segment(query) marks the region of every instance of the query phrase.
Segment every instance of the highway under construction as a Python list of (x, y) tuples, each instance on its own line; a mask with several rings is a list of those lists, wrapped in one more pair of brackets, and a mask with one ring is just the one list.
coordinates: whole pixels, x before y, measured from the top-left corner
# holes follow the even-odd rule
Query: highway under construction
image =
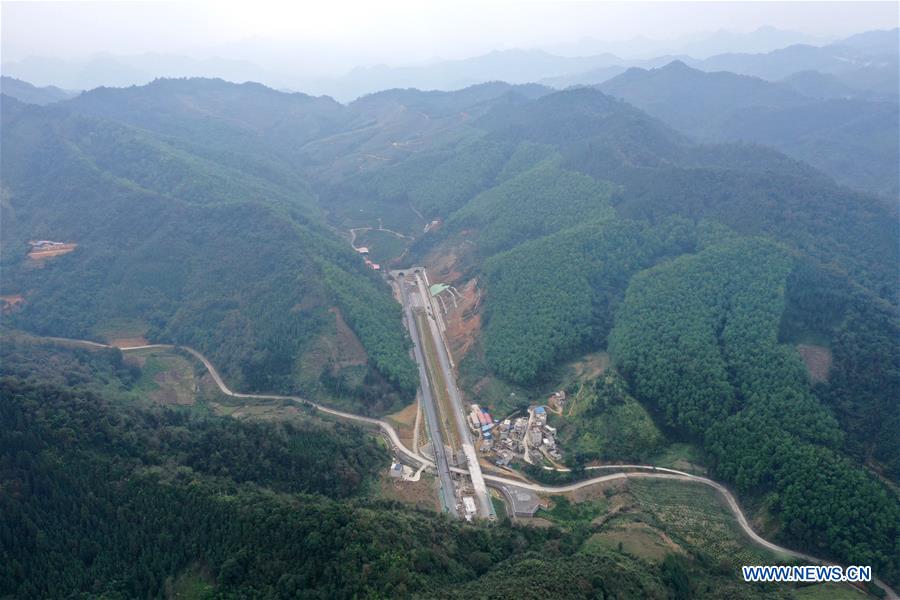
[(430, 287), (424, 267), (412, 268), (394, 271), (392, 279), (403, 307), (408, 329), (413, 342), (413, 353), (419, 368), (421, 386), (420, 397), (425, 413), (427, 427), (441, 488), (441, 499), (447, 513), (464, 518), (496, 519), (490, 494), (484, 479), (470, 431), (466, 424), (466, 416), (451, 357), (446, 341), (443, 321), (429, 289)]

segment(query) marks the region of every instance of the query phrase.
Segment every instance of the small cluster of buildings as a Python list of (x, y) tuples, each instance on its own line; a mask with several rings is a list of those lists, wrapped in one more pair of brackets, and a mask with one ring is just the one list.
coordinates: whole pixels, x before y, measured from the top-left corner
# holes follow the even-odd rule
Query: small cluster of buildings
[(364, 257), (364, 261), (367, 266), (377, 271), (381, 270), (380, 264), (375, 263), (370, 260), (368, 256), (369, 252), (368, 247), (358, 247), (354, 249)]
[(528, 409), (531, 416), (529, 420), (527, 436), (528, 443), (531, 450), (536, 450), (545, 455), (553, 461), (557, 461), (561, 459), (562, 455), (557, 443), (557, 429), (547, 424), (547, 412), (545, 407), (539, 406)]
[(547, 411), (545, 406), (533, 406), (528, 409), (528, 417), (520, 417), (513, 419), (506, 419), (501, 422), (492, 420), (488, 410), (473, 404), (468, 420), (474, 431), (481, 433), (480, 452), (495, 454), (495, 464), (502, 467), (508, 466), (514, 458), (521, 457), (532, 463), (536, 453), (545, 456), (552, 461), (558, 461), (563, 457), (557, 441), (557, 429), (547, 424)]
[(481, 432), (482, 438), (488, 440), (492, 439), (492, 430), (496, 423), (492, 418), (487, 408), (482, 408), (476, 404), (472, 404), (470, 408), (469, 420), (470, 426), (477, 432)]

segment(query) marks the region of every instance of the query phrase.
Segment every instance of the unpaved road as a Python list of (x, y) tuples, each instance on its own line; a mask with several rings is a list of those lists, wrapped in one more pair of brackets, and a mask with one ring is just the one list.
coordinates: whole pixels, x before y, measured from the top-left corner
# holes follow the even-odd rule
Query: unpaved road
[[(730, 491), (722, 485), (710, 479), (680, 471), (647, 465), (615, 465), (607, 468), (635, 469), (640, 472), (618, 472), (591, 478), (574, 483), (558, 486), (550, 486), (522, 481), (489, 474), (482, 475), (487, 482), (515, 486), (541, 493), (559, 494), (573, 491), (599, 483), (628, 478), (657, 478), (698, 483), (712, 487), (723, 496), (741, 528), (752, 541), (758, 545), (777, 553), (782, 553), (798, 559), (818, 564), (835, 564), (830, 561), (785, 548), (766, 540), (753, 531), (745, 515)], [(222, 393), (231, 397), (252, 399), (287, 400), (308, 406), (327, 414), (379, 428), (389, 441), (395, 451), (412, 464), (434, 468), (434, 463), (414, 453), (402, 443), (392, 425), (385, 421), (333, 409), (297, 396), (246, 394), (232, 391), (223, 380), (213, 365), (204, 355), (189, 347), (164, 344), (150, 344), (141, 346), (119, 348), (122, 352), (153, 348), (179, 349), (189, 352), (203, 364)], [(61, 338), (41, 338), (49, 341), (103, 348), (113, 348), (108, 345), (90, 341)], [(899, 600), (896, 591), (876, 577), (872, 581), (885, 591), (885, 597), (889, 600)], [(465, 469), (451, 468), (453, 472), (468, 473)]]

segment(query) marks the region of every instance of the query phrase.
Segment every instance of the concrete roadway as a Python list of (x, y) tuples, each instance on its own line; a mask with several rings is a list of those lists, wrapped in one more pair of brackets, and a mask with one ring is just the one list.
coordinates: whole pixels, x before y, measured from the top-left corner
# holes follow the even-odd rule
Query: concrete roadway
[(426, 415), (426, 421), (439, 477), (442, 500), (446, 511), (455, 517), (459, 517), (454, 484), (450, 474), (449, 465), (446, 455), (446, 448), (443, 439), (435, 402), (427, 372), (420, 334), (411, 307), (406, 281), (402, 277), (397, 284), (400, 290), (404, 312), (410, 336), (413, 340), (415, 360), (418, 366), (423, 404)]
[(478, 459), (470, 432), (466, 422), (465, 412), (450, 360), (443, 334), (436, 318), (438, 308), (432, 301), (431, 295), (422, 277), (419, 272), (415, 272), (420, 294), (429, 309), (428, 322), (435, 344), (439, 363), (442, 370), (452, 405), (452, 411), (454, 415), (468, 469), (472, 482), (478, 507), (478, 514), (483, 518), (496, 519), (493, 506)]

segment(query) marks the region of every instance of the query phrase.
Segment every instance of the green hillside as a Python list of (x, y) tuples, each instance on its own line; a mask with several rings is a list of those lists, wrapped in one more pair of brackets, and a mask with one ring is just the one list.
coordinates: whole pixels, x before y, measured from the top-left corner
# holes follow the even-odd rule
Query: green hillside
[(805, 90), (813, 97), (802, 94), (793, 86), (728, 72), (706, 72), (690, 68), (678, 60), (663, 67), (649, 70), (632, 69), (599, 85), (604, 92), (626, 101), (656, 117), (682, 132), (706, 141), (741, 141), (765, 144), (816, 167), (843, 183), (857, 189), (881, 194), (888, 198), (896, 198), (900, 189), (900, 176), (896, 167), (900, 157), (900, 144), (896, 135), (899, 111), (896, 102), (877, 102), (853, 97), (853, 90), (846, 89), (833, 98), (820, 98), (814, 89)]
[[(191, 345), (209, 355), (237, 389), (304, 393), (327, 397), (319, 374), (340, 369), (319, 358), (320, 373), (301, 376), (298, 361), (316, 351), (315, 340), (333, 329), (334, 317), (328, 310), (337, 305), (363, 342), (372, 368), (369, 385), (358, 384), (346, 400), (366, 411), (384, 411), (410, 400), (416, 384), (415, 368), (407, 355), (408, 341), (400, 323), (400, 312), (385, 284), (364, 267), (352, 251), (317, 222), (313, 198), (307, 191), (255, 178), (190, 153), (148, 133), (107, 121), (75, 115), (61, 109), (44, 109), (8, 101), (3, 102), (3, 142), (17, 151), (4, 153), (3, 255), (4, 293), (25, 295), (24, 309), (9, 316), (11, 324), (45, 335), (95, 338), (109, 321), (128, 319), (144, 324), (144, 331), (134, 332), (154, 341)], [(28, 240), (47, 239), (78, 244), (72, 253), (45, 261), (40, 269), (26, 256)], [(355, 294), (344, 293), (351, 279)]]
[[(798, 354), (791, 348), (777, 343), (778, 324), (784, 307), (784, 287), (791, 265), (789, 256), (777, 246), (757, 239), (725, 243), (641, 273), (632, 280), (609, 341), (614, 363), (632, 382), (636, 397), (661, 409), (669, 425), (703, 440), (714, 459), (715, 472), (746, 493), (770, 494), (771, 508), (785, 525), (782, 536), (814, 552), (823, 552), (845, 562), (870, 564), (891, 581), (898, 571), (896, 548), (900, 510), (895, 495), (876, 479), (838, 454), (842, 435), (834, 418), (809, 389)], [(849, 521), (848, 510), (859, 516)]]
[(608, 200), (612, 194), (611, 187), (581, 174), (560, 169), (555, 158), (542, 162), (533, 168), (512, 177), (474, 197), (461, 209), (453, 213), (448, 225), (454, 229), (476, 228), (479, 252), (488, 256), (522, 243), (584, 222), (612, 218), (613, 212)]
[[(647, 111), (590, 87), (553, 93), (540, 86), (488, 84), (454, 92), (388, 90), (350, 103), (209, 79), (159, 80), (145, 86), (93, 90), (47, 107), (2, 98), (0, 212), (3, 327), (40, 335), (190, 345), (210, 358), (234, 390), (299, 394), (366, 415), (391, 414), (414, 400), (418, 380), (399, 306), (384, 278), (350, 248), (389, 235), (391, 244), (372, 253), (404, 266), (421, 264), (456, 291), (447, 330), (466, 398), (499, 412), (540, 401), (559, 388), (577, 398), (575, 410), (555, 415), (565, 463), (650, 461), (675, 447), (691, 449), (691, 461), (734, 490), (751, 519), (781, 544), (843, 563), (869, 565), (890, 584), (899, 582), (900, 338), (896, 268), (900, 261), (897, 203), (835, 183), (832, 166), (887, 190), (883, 167), (864, 157), (890, 160), (891, 107), (862, 100), (809, 100), (788, 86), (730, 74), (702, 73), (677, 65), (654, 71), (628, 71), (609, 85), (647, 100)], [(0, 524), (0, 596), (161, 596), (190, 583), (216, 597), (501, 597), (511, 588), (524, 597), (793, 597), (791, 588), (734, 587), (734, 573), (702, 552), (652, 563), (594, 535), (604, 524), (581, 519), (610, 498), (595, 498), (572, 510), (562, 501), (546, 511), (551, 527), (469, 526), (371, 497), (376, 474), (387, 465), (384, 450), (360, 430), (298, 417), (304, 423), (246, 423), (128, 405), (152, 376), (123, 362), (118, 352), (50, 351), (8, 342), (3, 347), (2, 437), (0, 488), (23, 490), (0, 498), (14, 525)], [(36, 239), (70, 244), (52, 256), (28, 255)], [(527, 473), (550, 480), (582, 476), (585, 472), (554, 473), (533, 465)], [(851, 162), (841, 152), (871, 145)], [(703, 143), (688, 136), (710, 127)]]

